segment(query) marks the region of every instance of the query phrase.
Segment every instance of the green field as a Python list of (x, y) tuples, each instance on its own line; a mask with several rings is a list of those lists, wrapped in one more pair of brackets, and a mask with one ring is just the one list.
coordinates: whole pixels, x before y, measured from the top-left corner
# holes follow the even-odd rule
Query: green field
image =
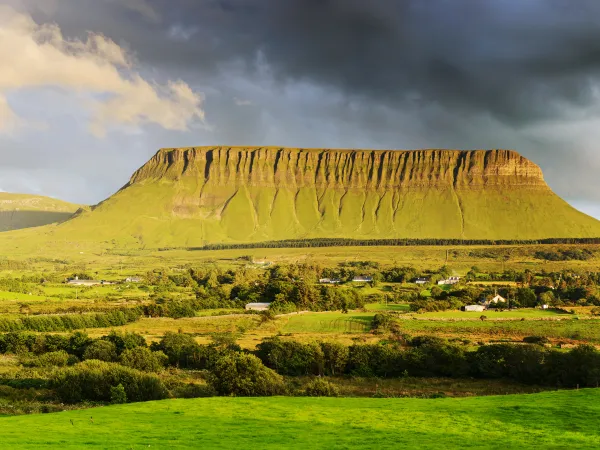
[(501, 311), (487, 310), (482, 312), (468, 311), (452, 311), (430, 312), (417, 314), (416, 317), (421, 318), (450, 318), (475, 320), (479, 318), (483, 315), (487, 317), (487, 319), (492, 320), (496, 318), (511, 318), (516, 319), (523, 318), (527, 319), (561, 317), (568, 318), (572, 318), (573, 316), (565, 312), (555, 310), (529, 309), (522, 309), (507, 311)]
[(65, 449), (98, 448), (138, 449), (145, 448), (209, 448), (213, 449), (246, 448), (278, 449), (283, 448), (363, 448), (367, 449), (428, 448), (432, 449), (463, 448), (598, 448), (600, 444), (600, 389), (587, 389), (524, 395), (452, 399), (276, 398), (214, 398), (152, 402), (48, 414), (0, 418), (3, 447), (12, 449), (53, 447)]
[(372, 319), (375, 313), (369, 313), (351, 312), (346, 314), (334, 312), (332, 313), (309, 313), (289, 316), (286, 323), (282, 326), (282, 331), (286, 333), (341, 333), (345, 332), (354, 333), (362, 333), (370, 330)]
[(409, 311), (410, 305), (406, 304), (392, 304), (374, 303), (365, 305), (365, 309), (372, 311), (384, 311), (401, 312), (405, 312)]
[(445, 321), (423, 320), (404, 320), (400, 322), (400, 328), (408, 333), (435, 335), (472, 339), (500, 339), (519, 340), (525, 336), (543, 336), (554, 339), (579, 340), (596, 343), (600, 343), (600, 320), (573, 320), (569, 319), (557, 321), (529, 320), (521, 321), (496, 321), (488, 320), (454, 321), (450, 320)]

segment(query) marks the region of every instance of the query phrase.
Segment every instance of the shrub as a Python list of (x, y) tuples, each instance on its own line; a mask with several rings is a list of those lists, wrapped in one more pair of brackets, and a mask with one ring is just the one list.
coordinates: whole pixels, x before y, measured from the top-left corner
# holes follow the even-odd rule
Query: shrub
[(53, 373), (50, 379), (50, 386), (64, 403), (75, 403), (83, 401), (96, 401), (109, 402), (112, 398), (111, 388), (121, 384), (124, 388), (127, 400), (132, 402), (164, 399), (168, 396), (168, 391), (160, 379), (154, 374), (145, 373), (113, 363), (94, 360), (88, 360), (71, 367), (61, 369)]
[(136, 333), (124, 332), (126, 333), (117, 332), (113, 330), (109, 335), (103, 337), (102, 339), (112, 342), (115, 345), (117, 353), (120, 355), (124, 350), (131, 349), (137, 347), (146, 347), (147, 345), (145, 338), (141, 335)]
[(118, 384), (120, 385), (110, 387), (110, 394), (111, 400), (110, 400), (112, 404), (122, 404), (127, 402), (127, 397), (125, 389), (122, 384)]
[(323, 373), (324, 357), (323, 352), (319, 344), (315, 343), (304, 344), (296, 341), (284, 341), (276, 337), (274, 338), (266, 339), (257, 346), (256, 354), (267, 367), (274, 369), (277, 373), (294, 376), (301, 375), (319, 375)]
[(328, 381), (322, 378), (318, 377), (308, 382), (304, 388), (304, 392), (306, 396), (319, 397), (333, 397), (339, 395), (339, 389), (335, 385)]
[(232, 352), (217, 359), (211, 370), (209, 377), (209, 383), (219, 395), (234, 396), (265, 396), (280, 395), (285, 393), (285, 388), (283, 377), (263, 365), (259, 358), (253, 355)]
[(182, 333), (167, 332), (163, 337), (159, 343), (152, 346), (152, 350), (161, 350), (168, 358), (169, 364), (185, 368), (190, 367), (194, 367), (200, 348), (199, 344), (197, 344), (192, 336), (188, 334)]
[(154, 352), (145, 347), (137, 347), (124, 351), (120, 357), (120, 362), (122, 365), (146, 372), (158, 372), (164, 369), (168, 362), (168, 357), (161, 351)]
[(31, 358), (25, 358), (22, 362), (23, 366), (36, 367), (53, 367), (51, 366), (63, 367), (68, 365), (71, 357), (65, 350), (61, 350), (54, 352), (50, 352)]
[(103, 340), (97, 340), (90, 344), (86, 349), (83, 354), (83, 359), (88, 360), (92, 359), (97, 360), (109, 362), (113, 362), (117, 360), (117, 356), (116, 347), (112, 342)]
[(535, 344), (542, 345), (546, 344), (550, 342), (548, 338), (544, 336), (527, 336), (523, 338), (523, 342), (531, 344)]

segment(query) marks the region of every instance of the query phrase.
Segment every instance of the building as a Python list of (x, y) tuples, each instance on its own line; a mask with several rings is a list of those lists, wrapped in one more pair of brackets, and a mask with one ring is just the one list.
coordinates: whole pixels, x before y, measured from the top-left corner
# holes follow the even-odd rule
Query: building
[(130, 283), (139, 283), (141, 282), (141, 278), (139, 277), (127, 277), (125, 280), (125, 282)]
[(547, 304), (543, 304), (542, 307), (542, 309), (546, 310), (549, 309), (549, 305)]
[(430, 279), (426, 278), (417, 278), (415, 281), (415, 283), (420, 285), (425, 284), (430, 282)]
[(324, 284), (337, 284), (341, 283), (341, 280), (336, 278), (333, 279), (329, 278), (321, 278), (323, 279), (319, 279), (319, 283)]
[(449, 277), (446, 279), (438, 281), (437, 285), (452, 285), (457, 283), (460, 281), (460, 277), (456, 276), (451, 276), (453, 277)]
[(463, 312), (464, 311), (466, 312), (470, 311), (481, 312), (485, 311), (486, 307), (483, 305), (466, 305), (461, 308)]
[(76, 275), (75, 279), (70, 280), (66, 283), (70, 285), (85, 286), (91, 286), (104, 284), (104, 282), (103, 281), (95, 280), (80, 280)]
[(508, 301), (497, 293), (494, 297), (488, 300), (483, 301), (482, 304), (487, 305), (485, 306), (492, 304), (505, 303)]
[(351, 280), (354, 282), (356, 282), (369, 283), (373, 281), (373, 278), (370, 276), (356, 276)]
[(249, 303), (245, 305), (245, 309), (247, 310), (260, 311), (265, 311), (269, 309), (270, 305), (270, 303)]

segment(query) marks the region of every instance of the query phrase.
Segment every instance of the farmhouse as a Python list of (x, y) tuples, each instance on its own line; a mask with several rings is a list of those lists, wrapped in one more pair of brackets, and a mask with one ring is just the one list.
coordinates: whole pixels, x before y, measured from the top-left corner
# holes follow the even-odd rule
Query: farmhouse
[(318, 280), (320, 284), (338, 284), (342, 281), (339, 279), (333, 278), (335, 279), (327, 278), (322, 278)]
[(76, 275), (75, 279), (69, 280), (67, 284), (71, 285), (84, 286), (90, 286), (99, 285), (103, 284), (103, 281), (95, 280), (80, 280)]
[(491, 304), (506, 303), (506, 299), (501, 296), (498, 294), (497, 293), (494, 297), (488, 300), (483, 301), (482, 304), (487, 306)]
[(125, 282), (130, 283), (137, 283), (141, 282), (141, 278), (139, 277), (127, 277), (125, 280)]
[(245, 305), (245, 309), (248, 310), (261, 311), (265, 311), (269, 309), (270, 305), (270, 303), (249, 303)]
[(430, 282), (430, 279), (426, 278), (417, 278), (415, 281), (416, 284), (422, 285)]
[(446, 279), (438, 281), (437, 285), (452, 285), (457, 283), (460, 281), (460, 277), (456, 276), (451, 276), (453, 277), (449, 277)]
[(356, 276), (351, 280), (354, 282), (358, 282), (369, 283), (373, 281), (373, 278), (370, 276)]
[(462, 309), (464, 311), (472, 311), (481, 312), (485, 311), (486, 307), (483, 305), (465, 305), (467, 306), (463, 306)]

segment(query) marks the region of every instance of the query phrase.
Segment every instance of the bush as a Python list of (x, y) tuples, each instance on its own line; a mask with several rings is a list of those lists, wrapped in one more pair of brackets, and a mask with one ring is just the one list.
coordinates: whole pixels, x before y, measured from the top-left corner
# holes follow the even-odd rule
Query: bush
[(281, 395), (285, 393), (285, 388), (283, 377), (272, 370), (264, 366), (260, 360), (254, 355), (232, 352), (217, 359), (211, 370), (208, 381), (219, 395), (232, 396), (264, 396)]
[(120, 363), (125, 366), (145, 372), (161, 372), (168, 363), (168, 357), (161, 351), (154, 352), (147, 348), (143, 347), (137, 347), (124, 351), (120, 357)]
[(136, 333), (124, 332), (126, 333), (117, 332), (113, 330), (109, 335), (103, 337), (102, 339), (112, 342), (115, 345), (117, 353), (119, 355), (125, 350), (134, 348), (139, 347), (148, 347), (145, 338), (141, 335)]
[(167, 356), (169, 364), (183, 368), (194, 367), (197, 355), (200, 351), (200, 347), (191, 335), (182, 333), (167, 332), (163, 337), (159, 343), (152, 346), (153, 351), (160, 350)]
[(30, 367), (63, 367), (69, 365), (70, 360), (71, 356), (64, 350), (54, 352), (50, 352), (31, 358), (24, 358), (22, 361), (22, 365)]
[(109, 362), (113, 362), (117, 360), (117, 356), (116, 347), (112, 342), (103, 340), (97, 340), (90, 344), (86, 349), (83, 354), (83, 359), (88, 360), (97, 360)]
[(304, 392), (306, 396), (317, 397), (334, 397), (339, 395), (339, 389), (335, 385), (328, 381), (322, 378), (318, 377), (312, 380), (306, 384), (304, 388)]
[(257, 346), (256, 354), (267, 367), (274, 369), (277, 373), (294, 376), (301, 375), (319, 375), (323, 373), (324, 359), (323, 352), (319, 344), (315, 343), (304, 344), (296, 341), (284, 341), (276, 337), (274, 338), (266, 339)]
[(111, 386), (110, 389), (111, 403), (114, 404), (120, 404), (127, 403), (127, 398), (125, 389), (122, 384), (120, 384), (116, 386)]
[(127, 400), (131, 402), (166, 399), (169, 393), (161, 380), (154, 374), (145, 373), (113, 363), (95, 360), (88, 360), (68, 368), (61, 369), (53, 373), (50, 379), (50, 386), (64, 403), (76, 403), (84, 401), (93, 401), (110, 402), (112, 398), (112, 388), (121, 384), (124, 388)]
[(550, 342), (548, 338), (544, 336), (527, 336), (523, 338), (523, 342), (531, 344), (535, 344), (542, 345), (546, 344)]

